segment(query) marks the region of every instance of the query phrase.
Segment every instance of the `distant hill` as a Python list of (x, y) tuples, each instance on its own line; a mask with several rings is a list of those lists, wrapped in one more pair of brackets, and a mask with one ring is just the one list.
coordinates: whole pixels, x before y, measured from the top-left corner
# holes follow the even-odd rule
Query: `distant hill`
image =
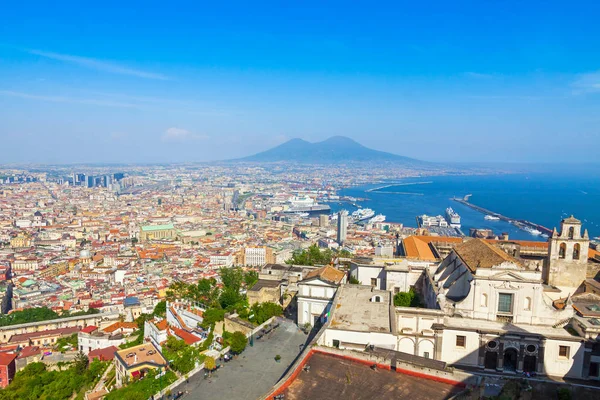
[(341, 136), (333, 136), (321, 142), (311, 143), (298, 138), (290, 140), (276, 147), (235, 161), (258, 162), (276, 162), (285, 161), (311, 163), (335, 163), (355, 161), (365, 162), (388, 161), (398, 162), (408, 164), (421, 164), (425, 162), (414, 159), (390, 153), (374, 150), (366, 147), (349, 138)]

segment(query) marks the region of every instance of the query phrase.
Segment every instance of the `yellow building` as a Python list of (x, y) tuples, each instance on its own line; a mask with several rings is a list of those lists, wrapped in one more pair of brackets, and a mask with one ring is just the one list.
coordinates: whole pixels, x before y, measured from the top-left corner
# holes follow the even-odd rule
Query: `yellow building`
[(167, 224), (163, 225), (159, 225), (141, 226), (140, 237), (141, 242), (145, 242), (151, 240), (175, 240), (177, 236), (177, 233), (173, 225), (174, 224)]
[(30, 247), (32, 243), (31, 239), (28, 235), (20, 234), (16, 237), (11, 239), (10, 242), (10, 246), (13, 248)]
[(167, 366), (167, 362), (159, 350), (152, 343), (148, 342), (143, 344), (115, 352), (116, 386), (120, 387), (132, 380), (141, 378), (150, 370), (157, 370), (160, 374)]

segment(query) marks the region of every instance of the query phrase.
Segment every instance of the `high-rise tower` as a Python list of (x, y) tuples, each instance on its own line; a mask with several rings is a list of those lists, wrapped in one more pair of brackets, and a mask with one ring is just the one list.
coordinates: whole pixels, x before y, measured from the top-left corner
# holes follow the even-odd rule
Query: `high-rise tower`
[(339, 212), (338, 211), (337, 232), (337, 241), (339, 245), (343, 245), (346, 239), (347, 233), (348, 218), (348, 214), (347, 211), (343, 210)]

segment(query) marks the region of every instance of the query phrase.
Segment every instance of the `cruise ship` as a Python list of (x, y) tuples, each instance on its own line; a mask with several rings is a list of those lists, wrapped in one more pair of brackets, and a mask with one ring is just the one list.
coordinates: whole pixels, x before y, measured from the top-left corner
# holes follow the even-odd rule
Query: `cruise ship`
[(286, 213), (293, 213), (297, 214), (299, 213), (303, 214), (308, 213), (309, 215), (328, 214), (330, 213), (331, 209), (329, 205), (318, 204), (314, 199), (308, 196), (302, 197), (292, 197), (288, 202), (290, 207), (283, 211)]
[(461, 218), (459, 214), (454, 211), (450, 206), (446, 210), (446, 219), (451, 227), (456, 228), (460, 228), (461, 226)]
[(369, 223), (376, 223), (385, 222), (386, 218), (386, 216), (382, 214), (379, 214), (369, 220)]
[(375, 216), (375, 212), (372, 209), (368, 208), (362, 208), (358, 210), (357, 210), (352, 213), (352, 217), (356, 222), (364, 220), (369, 219)]

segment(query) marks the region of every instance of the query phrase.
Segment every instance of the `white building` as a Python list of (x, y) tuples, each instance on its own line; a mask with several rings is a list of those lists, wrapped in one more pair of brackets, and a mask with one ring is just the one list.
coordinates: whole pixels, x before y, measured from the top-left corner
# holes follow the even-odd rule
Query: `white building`
[(393, 350), (397, 350), (397, 341), (395, 320), (389, 316), (392, 309), (391, 296), (389, 291), (379, 290), (369, 286), (348, 284), (340, 287), (333, 304), (331, 316), (327, 328), (318, 340), (319, 344), (327, 346), (353, 350), (364, 351), (367, 346), (374, 346)]
[(126, 342), (124, 335), (121, 333), (112, 334), (101, 331), (94, 327), (87, 327), (93, 329), (88, 329), (86, 328), (78, 333), (78, 349), (86, 355), (90, 352), (94, 350), (106, 348), (112, 346), (118, 347), (121, 344)]
[(310, 272), (298, 284), (297, 302), (298, 304), (298, 325), (301, 326), (307, 324), (314, 326), (325, 321), (326, 317), (325, 315), (329, 310), (333, 298), (340, 284), (345, 283), (346, 279), (345, 273), (329, 266), (326, 266)]
[(246, 247), (244, 250), (244, 264), (247, 266), (262, 266), (266, 264), (268, 260), (267, 261), (268, 255), (268, 250), (271, 250), (264, 247)]
[[(318, 342), (323, 345), (362, 350), (368, 345), (387, 348), (416, 356), (443, 361), (456, 367), (517, 374), (524, 372), (534, 372), (541, 375), (582, 379), (600, 379), (600, 283), (585, 276), (598, 271), (596, 258), (587, 254), (589, 242), (585, 231), (582, 235), (580, 222), (572, 217), (562, 220), (560, 232), (556, 231), (549, 240), (548, 255), (542, 263), (519, 255), (526, 243), (493, 242), (479, 239), (469, 239), (454, 246), (440, 264), (412, 269), (409, 260), (398, 265), (357, 262), (351, 264), (351, 275), (371, 287), (371, 302), (367, 307), (369, 286), (345, 285), (339, 289), (331, 308), (331, 318)], [(392, 293), (415, 285), (428, 308), (392, 307)], [(388, 302), (388, 315), (383, 306), (377, 308), (371, 304), (378, 301)], [(411, 253), (409, 245), (404, 252)]]
[(210, 255), (210, 264), (214, 266), (221, 266), (230, 267), (233, 265), (234, 259), (232, 254), (228, 253), (224, 254)]

